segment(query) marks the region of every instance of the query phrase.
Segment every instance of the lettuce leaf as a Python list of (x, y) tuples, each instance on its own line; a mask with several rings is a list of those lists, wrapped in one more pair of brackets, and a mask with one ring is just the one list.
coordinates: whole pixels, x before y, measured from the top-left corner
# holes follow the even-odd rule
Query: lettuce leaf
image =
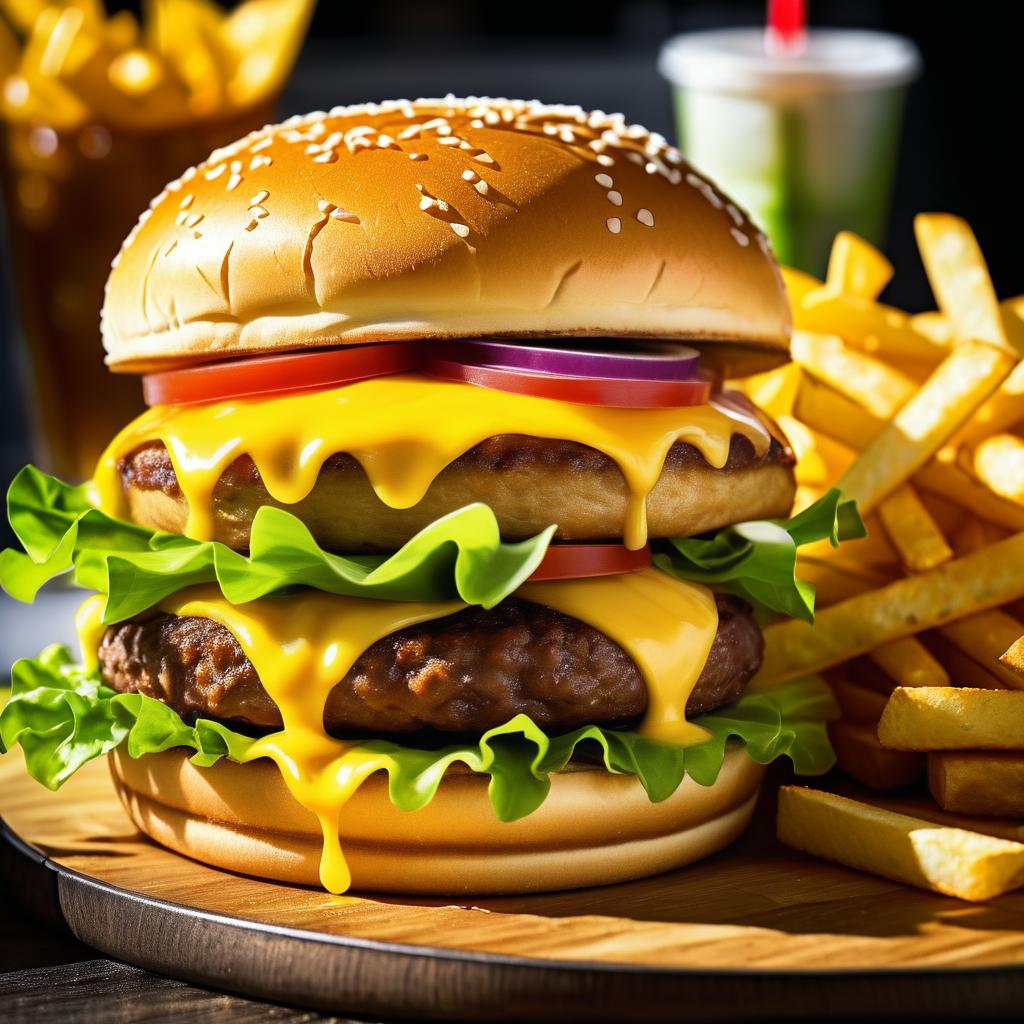
[[(334, 594), (406, 601), (439, 601), (459, 597), (468, 604), (491, 608), (516, 589), (541, 561), (554, 533), (554, 526), (521, 543), (502, 543), (493, 511), (483, 504), (468, 505), (431, 523), (393, 555), (338, 556), (322, 550), (302, 522), (284, 509), (260, 507), (253, 521), (249, 556), (240, 554), (222, 544), (158, 532), (107, 515), (91, 505), (87, 486), (71, 487), (28, 466), (16, 476), (8, 492), (8, 518), (25, 551), (0, 551), (0, 586), (19, 601), (31, 601), (45, 581), (72, 570), (77, 584), (106, 595), (103, 624), (118, 622), (156, 605), (164, 598), (193, 584), (216, 583), (230, 602), (242, 603), (302, 585)], [(813, 621), (814, 586), (796, 578), (796, 547), (827, 537), (834, 543), (865, 534), (853, 502), (843, 501), (835, 489), (791, 520), (741, 523), (709, 536), (655, 541), (655, 565), (672, 575), (736, 594), (762, 612), (780, 612)]]
[(458, 597), (470, 604), (491, 608), (519, 587), (541, 562), (556, 528), (552, 525), (532, 538), (516, 543), (502, 543), (496, 518), (486, 505), (475, 503), (447, 514), (424, 528), (393, 555), (339, 556), (322, 550), (300, 519), (283, 510), (268, 506), (260, 508), (253, 519), (249, 557), (220, 544), (154, 531), (106, 515), (91, 504), (86, 486), (73, 488), (28, 465), (14, 478), (8, 493), (8, 515), (25, 552), (0, 551), (0, 586), (16, 599), (29, 602), (47, 580), (73, 569), (76, 584), (107, 595), (102, 622), (109, 624), (127, 619), (183, 588), (200, 583), (217, 583), (228, 600), (237, 605), (299, 585), (339, 595), (402, 601), (442, 601)]
[[(488, 775), (490, 800), (499, 819), (509, 822), (533, 812), (548, 795), (550, 773), (563, 769), (576, 752), (602, 763), (609, 772), (635, 774), (654, 803), (670, 796), (687, 774), (706, 787), (716, 781), (729, 742), (742, 742), (753, 759), (764, 764), (786, 755), (798, 774), (811, 775), (825, 773), (835, 763), (824, 723), (838, 713), (826, 683), (813, 677), (745, 695), (738, 702), (694, 720), (711, 734), (706, 741), (688, 748), (663, 744), (631, 732), (588, 726), (560, 736), (549, 736), (523, 714), (484, 734), (477, 742), (456, 744), (439, 749), (421, 749), (381, 740), (360, 741), (359, 748), (387, 756), (390, 801), (402, 810), (414, 810), (430, 802), (450, 764), (459, 760), (475, 772)], [(50, 789), (56, 789), (85, 763), (123, 744), (132, 758), (176, 747), (192, 750), (192, 763), (209, 767), (222, 757), (242, 761), (254, 740), (216, 722), (200, 719), (190, 726), (165, 704), (141, 694), (121, 694), (103, 685), (97, 673), (75, 663), (66, 647), (52, 646), (35, 659), (22, 659), (12, 669), (12, 695), (0, 714), (0, 751), (21, 744), (29, 774)]]
[(780, 613), (813, 623), (815, 588), (812, 583), (797, 579), (797, 547), (827, 538), (835, 548), (841, 541), (866, 536), (866, 529), (853, 501), (843, 500), (839, 490), (833, 488), (819, 500), (789, 520), (752, 521), (728, 527), (709, 537), (675, 538), (657, 543), (654, 561), (659, 568), (681, 579), (705, 584), (743, 598), (756, 609)]

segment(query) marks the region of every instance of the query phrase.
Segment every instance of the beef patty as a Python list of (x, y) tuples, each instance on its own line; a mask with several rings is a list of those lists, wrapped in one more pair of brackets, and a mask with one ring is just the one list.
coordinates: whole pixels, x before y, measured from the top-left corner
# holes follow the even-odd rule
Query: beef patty
[[(519, 435), (500, 435), (478, 444), (442, 470), (419, 503), (409, 509), (393, 509), (378, 499), (360, 463), (349, 454), (337, 453), (327, 459), (309, 496), (287, 507), (270, 496), (252, 459), (242, 455), (226, 469), (212, 492), (215, 538), (238, 550), (247, 550), (252, 519), (262, 505), (284, 507), (304, 521), (321, 547), (338, 552), (393, 551), (435, 519), (472, 502), (484, 502), (495, 511), (504, 540), (519, 540), (533, 535), (557, 522), (557, 540), (585, 542), (620, 542), (629, 493), (618, 466), (607, 455), (580, 443)], [(713, 469), (693, 445), (678, 443), (670, 448), (661, 476), (646, 501), (650, 537), (689, 536), (713, 530), (734, 522), (789, 515), (795, 490), (792, 451), (776, 438), (760, 458), (748, 438), (734, 434), (725, 468)], [(160, 441), (139, 447), (119, 461), (119, 472), (132, 520), (154, 529), (183, 534), (189, 510), (167, 451)]]
[[(643, 716), (648, 700), (645, 682), (631, 657), (609, 637), (579, 620), (512, 596), (491, 610), (474, 608), (397, 631), (368, 647), (329, 696), (324, 717), (327, 729), (334, 735), (407, 733), (425, 730), (473, 735), (502, 724), (521, 711), (546, 730), (559, 731), (589, 724), (630, 726)], [(122, 692), (140, 692), (159, 699), (187, 718), (207, 717), (266, 730), (280, 728), (282, 718), (234, 635), (210, 619), (152, 613), (108, 628), (98, 653), (104, 682)], [(690, 717), (736, 700), (761, 664), (763, 637), (748, 608), (733, 597), (716, 595), (720, 624), (710, 654), (686, 707)]]

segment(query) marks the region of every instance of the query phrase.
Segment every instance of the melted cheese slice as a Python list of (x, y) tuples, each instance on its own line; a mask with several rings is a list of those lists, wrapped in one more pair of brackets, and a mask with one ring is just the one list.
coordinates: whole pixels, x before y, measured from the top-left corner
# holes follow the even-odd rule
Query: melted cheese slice
[(212, 540), (214, 529), (212, 494), (217, 481), (233, 460), (246, 453), (253, 459), (269, 493), (282, 504), (293, 504), (308, 496), (326, 459), (337, 452), (349, 453), (362, 465), (379, 500), (393, 508), (410, 508), (421, 500), (437, 475), (451, 462), (487, 438), (504, 434), (520, 434), (578, 442), (599, 450), (618, 464), (630, 493), (623, 536), (625, 545), (636, 550), (647, 541), (646, 499), (661, 474), (666, 454), (676, 441), (696, 447), (713, 468), (725, 466), (733, 433), (749, 437), (759, 455), (767, 450), (771, 436), (758, 420), (724, 400), (721, 404), (663, 409), (616, 409), (548, 400), (411, 375), (380, 377), (336, 388), (264, 399), (235, 400), (202, 406), (160, 406), (150, 409), (119, 433), (101, 458), (93, 481), (101, 508), (112, 515), (124, 515), (124, 501), (116, 462), (146, 441), (163, 441), (189, 508), (187, 536)]
[[(192, 588), (162, 602), (161, 610), (177, 615), (201, 616), (217, 622), (234, 634), (281, 713), (283, 728), (254, 742), (246, 760), (267, 757), (274, 761), (294, 798), (318, 818), (324, 837), (320, 874), (323, 885), (331, 892), (345, 892), (351, 877), (340, 845), (339, 822), (346, 802), (370, 774), (393, 767), (391, 756), (367, 751), (326, 735), (323, 718), (328, 695), (364, 650), (383, 637), (399, 629), (453, 613), (465, 607), (461, 602), (427, 603), (388, 602), (307, 592), (231, 606), (213, 586)], [(685, 745), (701, 742), (707, 733), (685, 720), (685, 705), (706, 660), (719, 623), (713, 596), (705, 587), (678, 581), (655, 569), (622, 576), (526, 584), (517, 594), (583, 621), (609, 635), (632, 656), (647, 684), (649, 705), (639, 731), (658, 740)], [(77, 619), (84, 654), (93, 664), (103, 629), (99, 622), (103, 599), (90, 598)]]

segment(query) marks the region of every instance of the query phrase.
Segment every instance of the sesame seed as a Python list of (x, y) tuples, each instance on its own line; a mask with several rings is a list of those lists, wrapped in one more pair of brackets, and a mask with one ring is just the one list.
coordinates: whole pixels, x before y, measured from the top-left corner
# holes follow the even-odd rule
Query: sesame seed
[(354, 224), (360, 224), (360, 218), (354, 213), (340, 209), (335, 209), (330, 212), (330, 217), (335, 220)]
[(313, 158), (313, 162), (323, 164), (336, 162), (338, 158), (336, 151), (321, 153), (321, 154)]
[(265, 208), (257, 205), (250, 208), (250, 212), (258, 219), (263, 219), (269, 215), (269, 211)]
[(607, 154), (601, 153), (596, 158), (598, 163), (603, 166), (609, 167), (614, 165), (614, 158)]
[(479, 176), (476, 172), (471, 169), (467, 169), (463, 171), (462, 176), (463, 179), (469, 182), (473, 182), (478, 180)]
[(609, 189), (613, 187), (614, 183), (613, 178), (609, 175), (605, 173), (598, 173), (595, 177), (595, 182), (603, 188)]
[(389, 135), (383, 133), (377, 136), (376, 143), (377, 147), (382, 149), (393, 148), (398, 148), (393, 138)]
[(490, 190), (489, 184), (481, 179), (473, 183), (474, 187), (477, 192), (482, 195), (487, 195)]
[(233, 173), (237, 174), (241, 172), (242, 168), (242, 164), (240, 160), (233, 160), (230, 164), (230, 169)]
[(738, 209), (734, 204), (730, 203), (726, 205), (726, 210), (729, 215), (737, 227), (742, 226), (743, 222), (743, 218), (742, 215)]
[(607, 218), (606, 224), (609, 231), (614, 234), (620, 233), (621, 229), (621, 221), (618, 217)]
[(250, 154), (256, 154), (271, 146), (273, 142), (273, 137), (267, 136), (250, 147)]
[(321, 198), (318, 202), (318, 208), (320, 212), (327, 213), (335, 208), (334, 205), (325, 199)]
[(304, 152), (307, 155), (314, 155), (323, 151), (321, 146), (317, 143), (311, 143), (305, 147)]
[(409, 153), (408, 156), (409, 160), (418, 161), (427, 159), (426, 154), (415, 152), (417, 153)]
[(226, 191), (233, 191), (241, 183), (243, 179), (241, 175), (237, 173), (232, 173), (226, 185)]
[(465, 238), (470, 234), (470, 230), (468, 226), (460, 223), (451, 223), (450, 226), (453, 232), (461, 238)]
[(473, 159), (484, 164), (493, 165), (495, 162), (491, 156), (485, 152), (482, 152), (474, 155)]
[(419, 201), (419, 210), (424, 211), (431, 209), (435, 204), (435, 200), (425, 196)]
[(627, 159), (636, 164), (645, 164), (644, 158), (641, 154), (631, 150), (625, 152), (625, 154)]
[(645, 226), (652, 227), (654, 226), (654, 217), (650, 210), (641, 207), (636, 213), (636, 220)]
[(250, 162), (250, 170), (255, 170), (261, 167), (272, 165), (272, 158), (268, 156), (260, 154), (252, 158)]
[(188, 194), (183, 197), (179, 205), (179, 210), (187, 210), (192, 204), (194, 200), (194, 194)]
[(651, 174), (658, 173), (659, 169), (657, 164), (649, 161), (645, 163), (645, 169), (646, 173)]
[(261, 190), (250, 199), (250, 206), (254, 206), (262, 204), (269, 196), (269, 190)]
[(204, 219), (204, 215), (199, 213), (188, 216), (184, 222), (184, 226), (191, 229), (196, 227)]
[(607, 193), (607, 198), (610, 203), (615, 206), (621, 206), (623, 201), (621, 195), (618, 191), (612, 190)]
[(450, 135), (439, 137), (437, 141), (440, 145), (449, 146), (458, 145), (461, 140), (457, 137)]
[(474, 118), (470, 123), (472, 128), (482, 128), (485, 126), (484, 121), (479, 118)]
[(204, 176), (206, 180), (210, 181), (215, 180), (223, 174), (227, 169), (226, 164), (221, 164), (205, 172)]
[(737, 243), (744, 247), (748, 246), (750, 240), (748, 236), (735, 227), (731, 227), (730, 232)]

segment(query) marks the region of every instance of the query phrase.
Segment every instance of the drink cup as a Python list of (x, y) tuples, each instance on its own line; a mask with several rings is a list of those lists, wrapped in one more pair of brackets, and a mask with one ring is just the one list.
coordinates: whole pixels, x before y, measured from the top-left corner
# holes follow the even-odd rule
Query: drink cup
[(680, 145), (695, 167), (707, 173), (748, 210), (767, 233), (781, 262), (818, 274), (823, 272), (832, 238), (838, 230), (849, 229), (877, 244), (883, 243), (900, 136), (906, 87), (920, 73), (920, 57), (913, 43), (899, 36), (858, 30), (812, 30), (798, 54), (768, 53), (763, 29), (735, 29), (684, 34), (668, 41), (661, 53), (659, 68), (672, 84)]

